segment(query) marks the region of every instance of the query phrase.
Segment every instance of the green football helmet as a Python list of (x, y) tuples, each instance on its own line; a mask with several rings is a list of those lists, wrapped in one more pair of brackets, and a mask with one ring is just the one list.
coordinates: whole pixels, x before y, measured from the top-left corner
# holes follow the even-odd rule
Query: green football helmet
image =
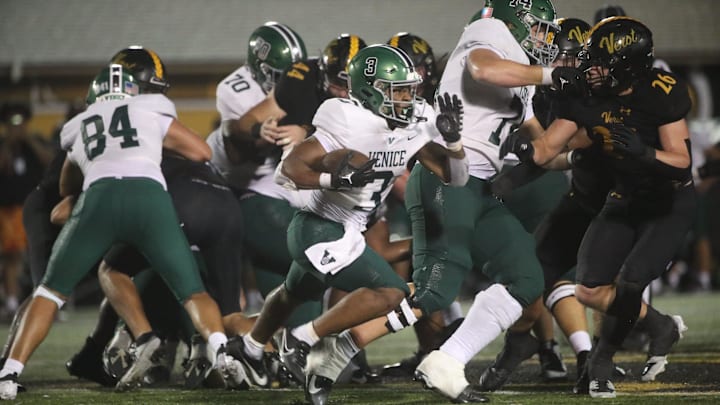
[(410, 57), (403, 50), (391, 46), (378, 44), (369, 46), (361, 50), (353, 57), (348, 65), (349, 87), (350, 96), (356, 99), (366, 108), (376, 114), (401, 125), (407, 125), (415, 120), (416, 90), (422, 79), (415, 69)]
[(140, 93), (139, 88), (139, 84), (131, 74), (119, 64), (110, 64), (109, 66), (101, 70), (90, 85), (86, 98), (87, 105), (91, 105), (97, 101), (120, 100), (135, 96)]
[(255, 81), (259, 83), (265, 92), (270, 92), (281, 76), (284, 70), (294, 63), (307, 58), (307, 52), (303, 40), (296, 32), (286, 25), (276, 22), (268, 22), (254, 30), (248, 41), (247, 64)]
[[(533, 61), (545, 66), (549, 65), (557, 56), (558, 48), (552, 41), (554, 34), (559, 28), (554, 22), (556, 15), (554, 7), (550, 0), (486, 0), (484, 8), (473, 16), (470, 23), (482, 18), (494, 18), (504, 21), (513, 36)], [(533, 33), (533, 26), (537, 26)]]

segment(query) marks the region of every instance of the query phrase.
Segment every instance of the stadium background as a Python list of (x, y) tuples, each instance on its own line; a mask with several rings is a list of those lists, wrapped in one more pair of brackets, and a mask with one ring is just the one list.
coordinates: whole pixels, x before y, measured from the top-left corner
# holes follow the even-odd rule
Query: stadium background
[[(408, 31), (421, 36), (430, 43), (438, 57), (453, 48), (465, 23), (484, 3), (480, 0), (370, 0), (360, 1), (338, 0), (154, 0), (96, 1), (76, 0), (1, 0), (0, 5), (0, 101), (18, 101), (31, 102), (35, 115), (31, 123), (33, 131), (48, 135), (63, 118), (68, 101), (84, 97), (89, 82), (111, 55), (130, 44), (141, 44), (156, 51), (165, 61), (172, 86), (169, 96), (176, 102), (181, 120), (204, 136), (210, 132), (217, 117), (214, 101), (216, 83), (245, 60), (248, 35), (265, 21), (275, 20), (288, 24), (302, 36), (311, 55), (318, 55), (327, 42), (343, 31), (359, 35), (369, 43), (384, 42), (397, 31)], [(716, 20), (720, 7), (720, 2), (713, 0), (634, 0), (609, 3), (621, 5), (629, 15), (637, 17), (653, 30), (657, 56), (665, 60), (680, 74), (704, 72), (709, 85), (701, 85), (699, 115), (703, 117), (718, 116), (720, 81), (711, 73), (720, 71), (720, 26)], [(608, 2), (604, 0), (553, 0), (559, 16), (578, 17), (591, 22), (596, 9)], [(717, 102), (710, 103), (713, 93)]]

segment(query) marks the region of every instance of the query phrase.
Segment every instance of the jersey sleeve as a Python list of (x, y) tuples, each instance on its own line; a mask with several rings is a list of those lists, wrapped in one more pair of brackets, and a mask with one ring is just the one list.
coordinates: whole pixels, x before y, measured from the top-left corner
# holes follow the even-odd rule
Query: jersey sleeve
[(659, 124), (662, 125), (677, 121), (685, 117), (690, 111), (692, 104), (687, 83), (683, 80), (672, 73), (660, 70), (652, 70), (651, 76), (648, 82), (648, 101), (649, 105), (653, 106), (652, 111), (654, 112)]
[(350, 132), (348, 122), (348, 116), (349, 108), (354, 101), (347, 99), (334, 98), (328, 100), (321, 104), (316, 113), (312, 123), (316, 128), (314, 135), (327, 152), (343, 148), (350, 144)]
[(274, 93), (275, 99), (279, 107), (288, 114), (283, 120), (283, 124), (307, 125), (311, 123), (317, 104), (311, 100), (316, 95), (317, 75), (317, 66), (309, 62), (298, 62), (290, 66), (276, 85), (274, 89)]
[(505, 25), (501, 20), (491, 18), (480, 19), (466, 26), (461, 38), (461, 44), (465, 49), (476, 48), (488, 49), (494, 52), (504, 59), (511, 59), (511, 50), (518, 47), (517, 42)]
[(79, 121), (76, 119), (72, 119), (64, 124), (59, 135), (60, 139), (60, 145), (62, 150), (68, 151), (70, 150), (76, 138), (79, 133)]
[(143, 109), (173, 118), (177, 118), (177, 112), (174, 103), (163, 94), (143, 94), (133, 98), (132, 100), (135, 105)]
[(245, 67), (241, 67), (229, 75), (220, 82), (216, 89), (216, 108), (220, 114), (222, 120), (239, 119), (248, 111), (265, 98), (265, 94), (261, 88), (252, 77), (250, 71)]

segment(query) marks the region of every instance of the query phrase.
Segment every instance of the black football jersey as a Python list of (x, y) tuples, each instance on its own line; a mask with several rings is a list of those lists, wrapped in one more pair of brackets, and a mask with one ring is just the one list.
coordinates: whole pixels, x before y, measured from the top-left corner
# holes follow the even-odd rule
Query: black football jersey
[(289, 67), (274, 88), (275, 98), (278, 104), (287, 114), (280, 122), (281, 125), (312, 125), (313, 118), (320, 105), (327, 97), (321, 87), (322, 76), (316, 59), (310, 59), (305, 61), (297, 62)]
[[(588, 134), (594, 144), (602, 145), (604, 167), (611, 171), (615, 179), (616, 188), (626, 193), (645, 190), (665, 190), (672, 181), (657, 174), (646, 164), (613, 151), (610, 143), (606, 142), (609, 138), (611, 128), (616, 125), (623, 125), (633, 130), (642, 140), (645, 145), (661, 150), (658, 128), (663, 125), (677, 121), (685, 117), (692, 106), (687, 84), (672, 73), (661, 70), (653, 69), (649, 74), (634, 84), (632, 93), (624, 96), (600, 97), (591, 97), (580, 100), (569, 100), (557, 110), (558, 117), (568, 119), (587, 129)], [(692, 176), (688, 168), (688, 179)]]

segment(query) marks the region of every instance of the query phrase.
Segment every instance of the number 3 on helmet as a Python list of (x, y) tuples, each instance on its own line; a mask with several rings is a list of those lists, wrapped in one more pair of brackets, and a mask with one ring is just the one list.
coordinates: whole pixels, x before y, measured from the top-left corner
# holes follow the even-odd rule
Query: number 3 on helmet
[(400, 49), (385, 45), (371, 45), (361, 50), (353, 57), (348, 66), (349, 90), (351, 96), (359, 101), (366, 108), (376, 114), (401, 125), (406, 125), (416, 120), (414, 112), (417, 99), (416, 94), (417, 87), (422, 81), (421, 77), (415, 70), (413, 63), (407, 54)]

